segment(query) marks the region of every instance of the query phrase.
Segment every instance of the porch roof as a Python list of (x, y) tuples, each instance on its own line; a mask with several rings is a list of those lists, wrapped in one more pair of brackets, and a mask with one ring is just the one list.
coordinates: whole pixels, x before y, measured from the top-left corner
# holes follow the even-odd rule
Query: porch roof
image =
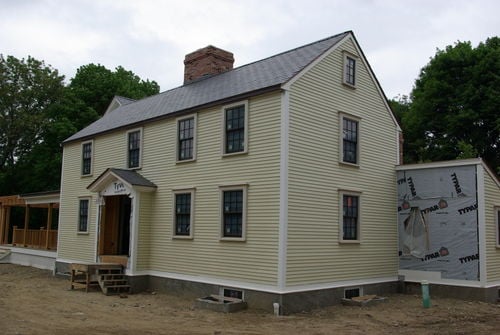
[(124, 183), (130, 188), (134, 188), (142, 192), (151, 192), (156, 190), (157, 186), (153, 183), (135, 171), (133, 170), (129, 170), (113, 168), (108, 168), (86, 188), (93, 192), (98, 192), (104, 190), (109, 184), (115, 180), (119, 180)]

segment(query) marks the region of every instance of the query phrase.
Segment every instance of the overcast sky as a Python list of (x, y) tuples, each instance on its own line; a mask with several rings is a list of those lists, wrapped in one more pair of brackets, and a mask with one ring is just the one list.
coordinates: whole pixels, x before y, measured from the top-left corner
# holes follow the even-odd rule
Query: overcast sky
[(30, 55), (51, 65), (65, 75), (67, 80), (74, 76), (78, 67), (91, 63), (101, 64), (112, 70), (120, 65), (145, 79), (156, 80), (163, 91), (182, 85), (183, 77), (183, 62), (185, 54), (210, 44), (234, 53), (236, 67), (349, 30), (353, 30), (387, 97), (392, 98), (399, 94), (409, 94), (420, 70), (436, 52), (436, 48), (442, 49), (458, 41), (471, 41), (474, 46), (489, 37), (500, 35), (500, 0), (486, 0), (379, 0), (194, 0), (165, 1), (156, 0), (0, 0), (0, 54), (24, 58)]

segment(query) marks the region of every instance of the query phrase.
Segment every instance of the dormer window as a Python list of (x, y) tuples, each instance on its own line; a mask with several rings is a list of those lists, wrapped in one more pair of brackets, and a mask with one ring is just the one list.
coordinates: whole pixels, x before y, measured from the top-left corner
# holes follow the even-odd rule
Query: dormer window
[(346, 53), (344, 53), (344, 66), (343, 83), (351, 87), (355, 87), (356, 83), (356, 66), (357, 58), (354, 56), (350, 54)]

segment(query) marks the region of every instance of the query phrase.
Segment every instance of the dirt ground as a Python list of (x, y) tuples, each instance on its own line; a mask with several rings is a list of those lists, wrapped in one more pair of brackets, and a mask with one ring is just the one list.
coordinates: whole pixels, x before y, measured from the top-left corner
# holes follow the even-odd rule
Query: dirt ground
[(420, 297), (411, 295), (391, 295), (385, 303), (368, 307), (336, 306), (293, 315), (276, 317), (271, 314), (249, 310), (231, 314), (224, 314), (203, 310), (193, 309), (193, 300), (155, 292), (131, 295), (126, 298), (115, 296), (105, 296), (97, 291), (86, 293), (81, 290), (70, 291), (68, 279), (53, 277), (50, 272), (11, 264), (0, 264), (0, 335), (56, 334), (195, 334), (227, 335), (242, 334), (316, 334), (500, 334), (500, 305), (445, 299), (432, 299), (432, 308), (422, 309)]

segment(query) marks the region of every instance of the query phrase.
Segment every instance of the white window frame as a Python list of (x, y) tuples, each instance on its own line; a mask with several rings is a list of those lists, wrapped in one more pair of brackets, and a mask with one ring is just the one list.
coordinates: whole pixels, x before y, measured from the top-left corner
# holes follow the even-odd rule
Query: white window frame
[[(142, 128), (137, 128), (128, 130), (126, 133), (126, 168), (132, 170), (142, 169), (142, 165), (143, 147), (144, 147), (143, 142), (143, 128), (141, 127)], [(130, 151), (129, 146), (129, 133), (139, 132), (139, 138), (140, 142), (139, 151), (139, 163), (137, 167), (130, 167), (129, 164), (130, 161), (129, 158)]]
[[(78, 200), (78, 204), (77, 209), (78, 207), (77, 216), (77, 224), (76, 231), (77, 229), (77, 234), (84, 235), (88, 235), (89, 233), (90, 219), (92, 198), (90, 197), (79, 197)], [(80, 217), (81, 201), (85, 201), (84, 200), (88, 201), (87, 214), (86, 231), (80, 230)]]
[[(362, 225), (362, 193), (358, 191), (344, 190), (339, 190), (339, 243), (346, 244), (360, 244), (362, 239), (361, 229)], [(357, 226), (356, 229), (357, 235), (357, 239), (353, 240), (345, 240), (343, 237), (343, 229), (344, 225), (343, 216), (343, 200), (344, 196), (354, 196), (358, 198)]]
[(494, 207), (494, 213), (495, 217), (494, 222), (495, 220), (496, 239), (496, 248), (499, 248), (500, 250), (500, 206), (496, 207)]
[[(191, 114), (189, 115), (188, 115), (176, 118), (176, 154), (175, 152), (176, 159), (176, 163), (184, 163), (191, 162), (196, 160), (196, 156), (197, 130), (197, 114)], [(179, 144), (179, 133), (180, 129), (179, 127), (179, 123), (184, 120), (190, 119), (192, 118), (194, 123), (193, 136), (193, 157), (189, 159), (185, 159), (181, 160), (179, 156), (179, 152), (180, 148)]]
[[(246, 236), (247, 214), (247, 202), (248, 184), (240, 184), (236, 185), (220, 186), (219, 189), (219, 204), (220, 228), (219, 232), (221, 241), (246, 241)], [(224, 192), (229, 191), (239, 191), (243, 191), (243, 198), (242, 221), (242, 232), (241, 237), (236, 237), (224, 236)]]
[(346, 291), (351, 290), (356, 290), (356, 288), (359, 292), (359, 297), (363, 296), (364, 295), (363, 292), (363, 287), (361, 286), (358, 286), (354, 287), (345, 287), (344, 290), (344, 298), (346, 298)]
[[(358, 69), (359, 57), (349, 52), (345, 51), (343, 51), (343, 84), (350, 88), (356, 88), (356, 84), (358, 80)], [(348, 78), (347, 69), (348, 59), (352, 59), (354, 62), (354, 72), (353, 77), (354, 83), (352, 83), (348, 82)]]
[[(194, 239), (194, 224), (195, 192), (195, 188), (184, 188), (182, 189), (176, 189), (172, 191), (172, 231), (172, 239)], [(176, 194), (190, 194), (191, 198), (190, 205), (190, 224), (189, 235), (177, 235), (176, 232)]]
[[(248, 100), (238, 102), (223, 106), (222, 109), (222, 146), (221, 151), (223, 157), (227, 156), (231, 156), (244, 154), (248, 154), (248, 144), (249, 130), (248, 132), (249, 117)], [(242, 151), (227, 153), (226, 150), (226, 110), (239, 106), (244, 106), (245, 111), (244, 114), (245, 119), (244, 122), (244, 150)]]
[[(81, 176), (84, 177), (89, 177), (93, 175), (94, 157), (94, 142), (93, 140), (89, 140), (81, 143), (80, 154), (81, 152)], [(84, 161), (83, 153), (83, 149), (85, 145), (90, 144), (91, 146), (90, 168), (90, 172), (88, 174), (84, 174), (83, 167), (83, 159)]]
[[(361, 158), (361, 142), (362, 118), (349, 114), (343, 112), (339, 112), (339, 164), (355, 167), (359, 167)], [(344, 119), (352, 121), (357, 122), (357, 132), (356, 155), (356, 163), (353, 163), (345, 161), (343, 155), (344, 150), (343, 131), (343, 127)]]

